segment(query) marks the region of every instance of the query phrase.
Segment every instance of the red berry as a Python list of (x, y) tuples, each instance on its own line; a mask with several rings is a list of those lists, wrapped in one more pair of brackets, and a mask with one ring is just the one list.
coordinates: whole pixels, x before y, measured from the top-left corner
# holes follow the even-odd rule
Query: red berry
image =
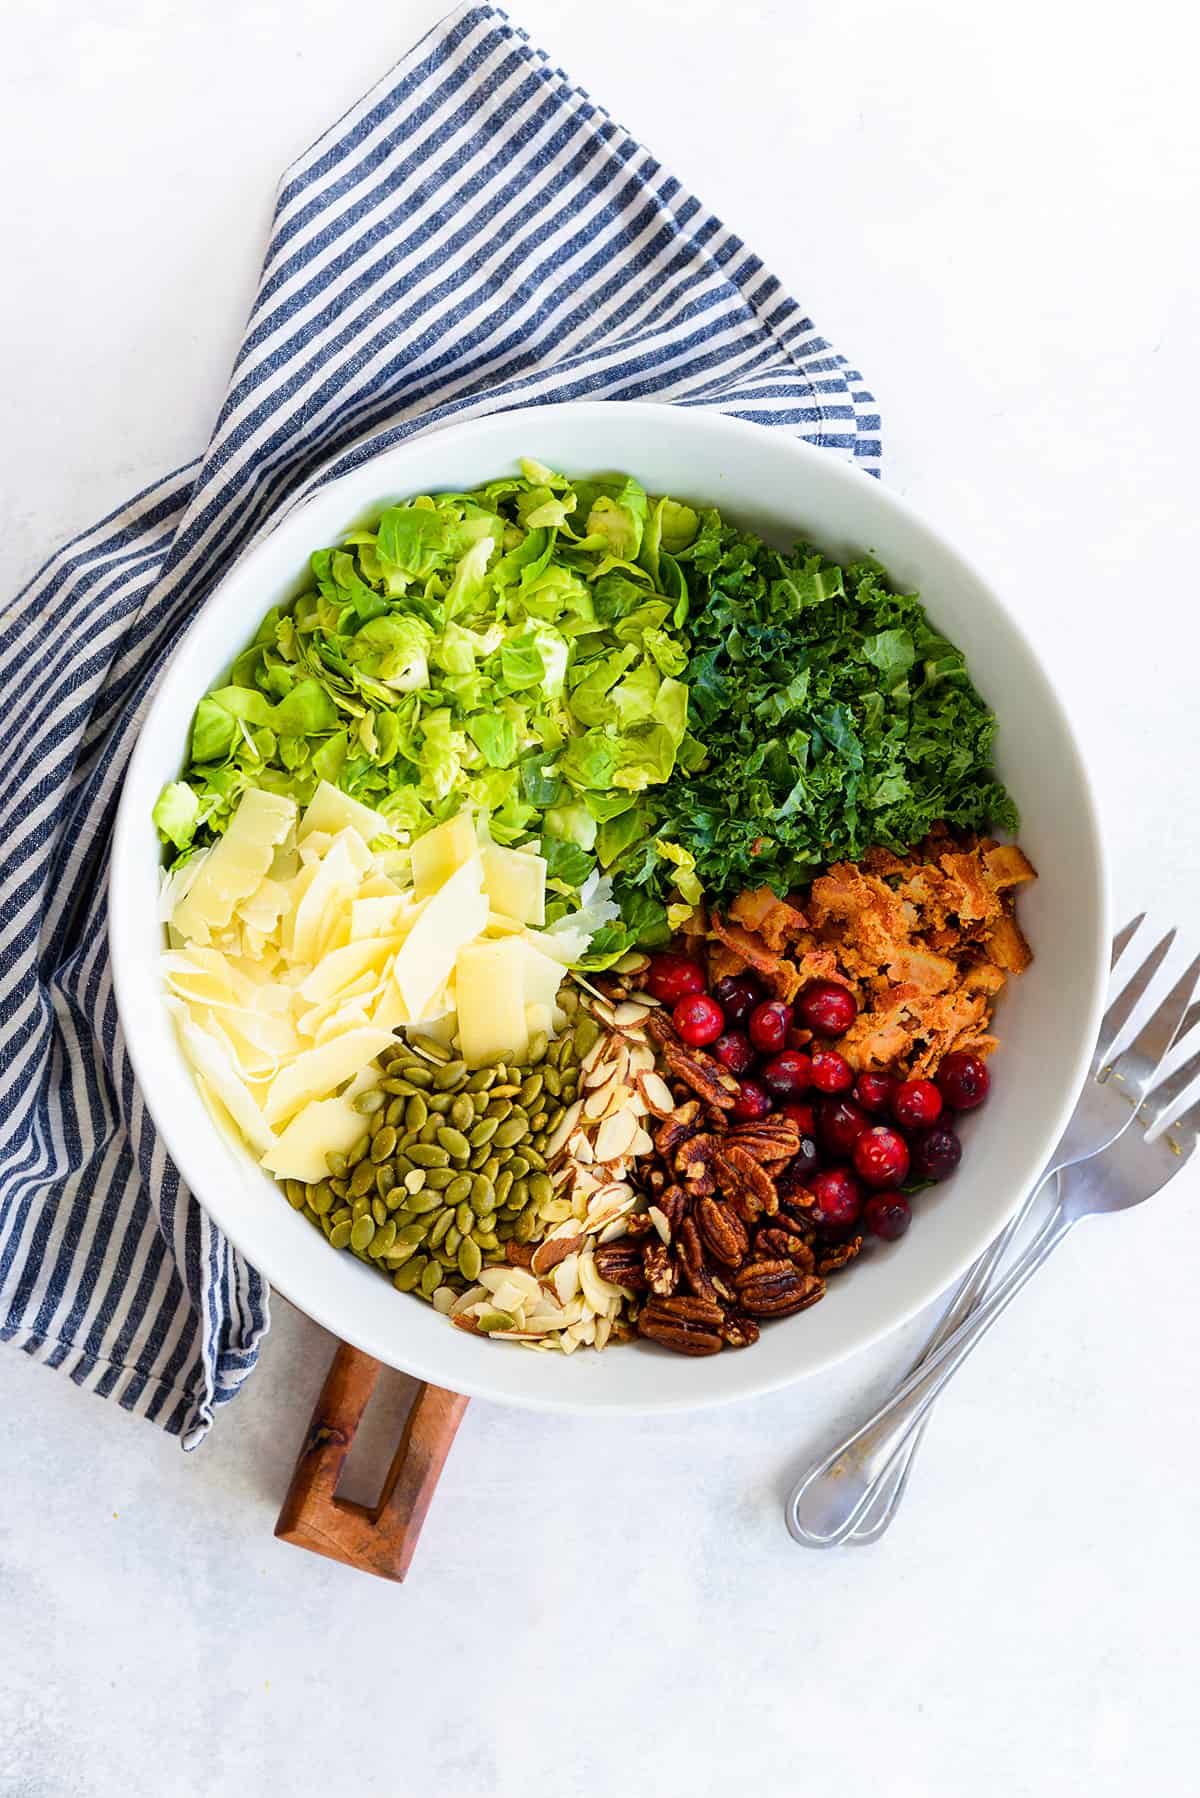
[(643, 980), (645, 990), (664, 1003), (673, 1004), (685, 996), (704, 993), (706, 983), (703, 971), (698, 963), (682, 955), (667, 950), (653, 955)]
[(844, 1034), (855, 1020), (858, 1010), (857, 1002), (846, 987), (834, 981), (817, 981), (810, 984), (801, 994), (796, 1004), (796, 1015), (799, 1023), (819, 1035), (835, 1037)]
[(856, 1171), (866, 1184), (875, 1188), (899, 1186), (908, 1177), (910, 1159), (908, 1147), (903, 1138), (893, 1129), (883, 1125), (871, 1127), (863, 1132), (855, 1143), (853, 1157)]
[(805, 1052), (785, 1049), (765, 1063), (761, 1070), (761, 1077), (765, 1085), (778, 1097), (790, 1097), (808, 1090), (811, 1084), (812, 1068), (811, 1058)]
[(822, 1228), (837, 1228), (851, 1225), (857, 1220), (862, 1202), (861, 1186), (847, 1168), (835, 1168), (814, 1174), (809, 1187), (816, 1202), (808, 1214), (814, 1224)]
[(988, 1095), (991, 1079), (984, 1061), (979, 1056), (960, 1050), (945, 1057), (938, 1068), (935, 1078), (937, 1087), (946, 1103), (957, 1111), (970, 1110), (982, 1104)]
[(859, 1074), (854, 1085), (854, 1096), (863, 1109), (872, 1114), (878, 1114), (887, 1110), (897, 1088), (897, 1080), (891, 1075), (864, 1072)]
[(928, 1181), (938, 1181), (952, 1174), (961, 1160), (962, 1149), (960, 1140), (952, 1129), (942, 1124), (937, 1124), (917, 1136), (912, 1145), (912, 1170), (915, 1177)]
[(712, 1054), (732, 1072), (739, 1075), (748, 1072), (756, 1058), (754, 1049), (745, 1033), (739, 1030), (732, 1030), (720, 1035), (712, 1044)]
[(814, 1137), (816, 1126), (813, 1106), (809, 1103), (793, 1101), (783, 1104), (779, 1109), (779, 1115), (788, 1119), (796, 1125), (803, 1137)]
[(770, 1112), (772, 1102), (769, 1094), (756, 1080), (745, 1079), (740, 1082), (739, 1096), (731, 1109), (731, 1116), (740, 1121), (755, 1121), (764, 1117)]
[(748, 1031), (751, 1041), (758, 1050), (766, 1054), (775, 1054), (784, 1048), (791, 1019), (791, 1008), (779, 1001), (767, 1001), (756, 1006), (749, 1016)]
[(875, 1235), (887, 1241), (895, 1241), (906, 1232), (911, 1221), (911, 1210), (907, 1201), (899, 1192), (881, 1190), (867, 1199), (864, 1209), (864, 1221), (868, 1229)]
[(894, 1118), (905, 1130), (916, 1130), (933, 1124), (941, 1114), (943, 1106), (942, 1095), (932, 1081), (924, 1079), (907, 1080), (895, 1088), (890, 1102)]
[(817, 1143), (810, 1133), (801, 1136), (799, 1147), (788, 1165), (788, 1175), (794, 1177), (802, 1184), (807, 1184), (820, 1165), (821, 1155)]
[(714, 985), (713, 994), (725, 1013), (727, 1021), (731, 1026), (741, 1026), (764, 997), (762, 985), (750, 974), (725, 976)]
[(676, 1028), (684, 1042), (694, 1047), (704, 1046), (715, 1041), (725, 1029), (725, 1015), (715, 1000), (702, 993), (696, 993), (679, 999), (673, 1008), (672, 1017)]
[(847, 1157), (851, 1155), (858, 1139), (868, 1127), (867, 1115), (853, 1101), (829, 1098), (819, 1102), (817, 1123), (819, 1139), (831, 1153)]
[(812, 1084), (821, 1093), (832, 1094), (849, 1091), (854, 1082), (854, 1074), (849, 1064), (838, 1052), (831, 1050), (815, 1050), (812, 1055)]

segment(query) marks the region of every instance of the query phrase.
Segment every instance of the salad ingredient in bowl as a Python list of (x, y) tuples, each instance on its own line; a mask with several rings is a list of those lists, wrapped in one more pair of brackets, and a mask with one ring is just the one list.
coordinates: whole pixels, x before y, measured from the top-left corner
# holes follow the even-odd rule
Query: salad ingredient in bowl
[(577, 482), (527, 462), (470, 493), (416, 497), (311, 557), (311, 582), (290, 607), (276, 608), (194, 715), (187, 767), (159, 796), (168, 1001), (204, 1096), (323, 1234), (471, 1332), (547, 1350), (642, 1337), (691, 1356), (752, 1343), (762, 1322), (810, 1307), (871, 1235), (892, 1242), (907, 1230), (914, 1192), (951, 1171), (962, 1149), (952, 1120), (987, 1097), (995, 997), (1030, 960), (1011, 895), (1034, 872), (1020, 850), (981, 833), (1016, 827), (1016, 808), (990, 768), (995, 721), (970, 681), (962, 655), (870, 560), (837, 566), (807, 545), (785, 554), (705, 509), (649, 494), (629, 475)]

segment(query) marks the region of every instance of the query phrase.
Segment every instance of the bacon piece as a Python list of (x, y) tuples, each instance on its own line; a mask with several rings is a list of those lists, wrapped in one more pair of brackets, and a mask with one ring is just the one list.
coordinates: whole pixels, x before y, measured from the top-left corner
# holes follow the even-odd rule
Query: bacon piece
[(768, 949), (780, 953), (807, 928), (804, 914), (779, 898), (768, 885), (758, 889), (740, 893), (730, 908), (730, 915), (734, 922), (762, 938)]
[(712, 931), (725, 946), (758, 972), (766, 976), (774, 972), (779, 965), (780, 957), (764, 945), (759, 939), (739, 925), (725, 922), (715, 909), (711, 915), (710, 926)]

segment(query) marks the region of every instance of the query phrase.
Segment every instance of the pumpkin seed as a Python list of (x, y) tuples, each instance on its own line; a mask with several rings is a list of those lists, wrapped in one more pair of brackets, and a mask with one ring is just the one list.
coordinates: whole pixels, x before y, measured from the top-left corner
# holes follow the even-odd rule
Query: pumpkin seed
[(510, 1148), (521, 1142), (528, 1132), (528, 1121), (524, 1114), (518, 1111), (510, 1118), (500, 1124), (493, 1137), (493, 1142), (497, 1148)]
[(413, 1249), (418, 1247), (425, 1241), (429, 1234), (428, 1224), (415, 1222), (404, 1225), (397, 1230), (395, 1238), (395, 1246)]
[(441, 1147), (456, 1159), (465, 1160), (469, 1158), (473, 1146), (462, 1132), (452, 1127), (443, 1127), (438, 1130), (437, 1139)]
[(506, 1120), (512, 1113), (514, 1107), (512, 1099), (493, 1099), (489, 1104), (485, 1115), (487, 1119), (494, 1120), (498, 1124)]
[(412, 1292), (423, 1276), (429, 1263), (427, 1257), (418, 1255), (406, 1262), (393, 1276), (393, 1286), (401, 1292)]
[(523, 1144), (523, 1155), (529, 1166), (536, 1170), (543, 1171), (547, 1168), (544, 1155), (530, 1143)]
[(566, 984), (560, 991), (558, 997), (558, 1003), (560, 1007), (569, 1017), (574, 1015), (579, 1007), (579, 996), (572, 986)]
[(425, 1188), (415, 1194), (411, 1195), (407, 1202), (407, 1208), (418, 1215), (428, 1214), (437, 1210), (442, 1204), (441, 1193), (435, 1189)]
[(430, 1093), (428, 1101), (430, 1112), (440, 1117), (444, 1117), (449, 1111), (454, 1101), (454, 1094), (448, 1093)]
[(524, 1178), (530, 1170), (529, 1163), (525, 1155), (521, 1153), (512, 1155), (508, 1162), (508, 1167), (518, 1181)]
[(447, 1209), (440, 1212), (435, 1220), (431, 1229), (428, 1234), (428, 1241), (430, 1248), (436, 1248), (443, 1243), (449, 1230), (453, 1224), (453, 1212)]
[(493, 1068), (481, 1068), (469, 1077), (465, 1091), (475, 1094), (484, 1093), (494, 1084), (498, 1077), (497, 1069)]
[(481, 1174), (476, 1174), (471, 1177), (471, 1200), (477, 1211), (495, 1207), (495, 1188), (491, 1180)]
[(548, 1034), (539, 1030), (531, 1035), (529, 1044), (528, 1063), (533, 1064), (541, 1062), (546, 1055), (549, 1044)]
[(494, 1182), (502, 1169), (502, 1163), (499, 1157), (492, 1154), (482, 1164), (480, 1170), (486, 1177)]
[(452, 1221), (440, 1244), (440, 1251), (452, 1259), (456, 1256), (462, 1237), (462, 1233)]
[(542, 1095), (544, 1084), (544, 1073), (536, 1073), (531, 1075), (523, 1081), (519, 1096), (521, 1104), (527, 1111), (535, 1107), (535, 1103)]
[(475, 1118), (475, 1107), (470, 1097), (463, 1093), (456, 1096), (453, 1100), (448, 1114), (450, 1123), (456, 1128), (464, 1132), (473, 1125)]
[(373, 1218), (367, 1213), (358, 1218), (352, 1227), (350, 1240), (351, 1246), (357, 1254), (365, 1251), (373, 1239), (376, 1225)]
[(352, 1231), (352, 1225), (349, 1219), (344, 1219), (331, 1226), (329, 1237), (329, 1241), (335, 1249), (341, 1250), (347, 1247), (351, 1239)]
[(406, 1101), (403, 1097), (398, 1096), (391, 1099), (383, 1114), (384, 1121), (393, 1127), (399, 1129), (402, 1125)]
[(452, 1206), (456, 1206), (470, 1199), (473, 1188), (473, 1179), (469, 1173), (461, 1173), (456, 1175), (444, 1190), (444, 1202)]
[(434, 1072), (432, 1084), (437, 1091), (449, 1091), (456, 1090), (464, 1084), (468, 1076), (468, 1071), (465, 1061), (450, 1061)]
[(537, 1226), (537, 1219), (533, 1208), (527, 1207), (516, 1220), (513, 1229), (513, 1237), (518, 1243), (527, 1244), (532, 1238)]
[(494, 1231), (484, 1231), (477, 1228), (471, 1238), (481, 1250), (488, 1254), (496, 1253), (500, 1247), (500, 1241)]
[(425, 1035), (419, 1035), (409, 1038), (410, 1046), (425, 1056), (442, 1065), (448, 1063), (451, 1059), (451, 1053), (449, 1049)]
[(414, 1168), (403, 1175), (403, 1182), (408, 1194), (414, 1194), (419, 1192), (427, 1183), (427, 1171), (420, 1168)]
[(340, 1176), (345, 1174), (347, 1170), (346, 1155), (336, 1150), (326, 1155), (326, 1164), (329, 1174), (335, 1176)]
[(419, 1090), (414, 1084), (403, 1078), (393, 1075), (381, 1081), (382, 1090), (390, 1095), (403, 1096), (411, 1096)]
[(428, 1169), (426, 1183), (428, 1187), (440, 1193), (444, 1192), (457, 1176), (456, 1172), (452, 1167)]
[(575, 1053), (581, 1062), (599, 1040), (601, 1033), (598, 1023), (588, 1014), (578, 1020), (573, 1031), (572, 1042)]
[(404, 1109), (404, 1123), (406, 1132), (417, 1132), (428, 1120), (428, 1108), (425, 1098), (419, 1093), (414, 1093), (408, 1100)]
[(551, 1097), (560, 1098), (562, 1090), (562, 1076), (559, 1070), (555, 1068), (547, 1068), (544, 1072), (544, 1082), (545, 1090)]
[(489, 1117), (485, 1117), (468, 1132), (467, 1139), (470, 1148), (479, 1148), (491, 1142), (499, 1126), (499, 1120), (494, 1120)]
[(381, 1198), (376, 1197), (371, 1200), (371, 1214), (377, 1227), (386, 1223), (388, 1215), (386, 1206)]
[(396, 1234), (396, 1226), (393, 1221), (389, 1220), (377, 1229), (371, 1247), (372, 1256), (376, 1258), (385, 1258), (393, 1246)]
[(427, 1169), (442, 1168), (448, 1166), (450, 1157), (446, 1149), (439, 1145), (423, 1142), (416, 1142), (407, 1146), (406, 1153), (417, 1166)]
[(293, 1208), (297, 1210), (302, 1210), (306, 1202), (305, 1188), (301, 1182), (291, 1181), (285, 1185), (285, 1194)]
[(388, 1160), (394, 1152), (397, 1144), (397, 1133), (394, 1128), (386, 1125), (377, 1131), (371, 1149), (371, 1159), (377, 1164)]
[(530, 1116), (530, 1127), (536, 1140), (537, 1135), (545, 1130), (548, 1114), (547, 1110), (543, 1108)]
[(364, 1159), (368, 1152), (370, 1144), (370, 1137), (364, 1133), (347, 1153), (347, 1168), (354, 1168)]
[(470, 1237), (464, 1237), (458, 1248), (457, 1259), (458, 1269), (464, 1279), (474, 1282), (481, 1271), (483, 1260), (481, 1249)]
[(537, 1171), (530, 1175), (528, 1181), (529, 1196), (541, 1204), (553, 1199), (554, 1194), (554, 1186), (548, 1174), (543, 1171)]
[(498, 1205), (503, 1205), (507, 1199), (512, 1187), (515, 1177), (511, 1170), (506, 1167), (496, 1178), (492, 1185), (495, 1200)]
[(368, 1161), (363, 1161), (356, 1166), (349, 1184), (349, 1191), (353, 1196), (358, 1197), (364, 1194), (373, 1186), (375, 1171), (374, 1165)]
[(433, 1293), (442, 1283), (442, 1270), (435, 1260), (428, 1264), (422, 1272), (418, 1283), (420, 1292), (427, 1298), (431, 1298)]
[(458, 1204), (454, 1214), (454, 1223), (463, 1236), (470, 1235), (476, 1224), (476, 1214), (468, 1202), (464, 1201)]

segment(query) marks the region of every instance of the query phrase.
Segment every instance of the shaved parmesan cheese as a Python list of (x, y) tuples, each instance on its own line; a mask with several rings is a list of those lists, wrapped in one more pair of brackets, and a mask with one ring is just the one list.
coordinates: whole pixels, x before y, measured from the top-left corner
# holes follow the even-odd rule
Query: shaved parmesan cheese
[(468, 811), (463, 811), (416, 840), (411, 849), (414, 890), (419, 898), (436, 892), (447, 884), (455, 873), (478, 853), (474, 816)]
[(411, 895), (393, 892), (387, 896), (373, 895), (356, 898), (350, 907), (350, 941), (354, 942), (364, 938), (388, 934), (399, 934), (411, 926), (425, 902), (412, 900)]
[(377, 981), (382, 975), (386, 963), (399, 947), (401, 938), (367, 938), (347, 945), (323, 955), (312, 972), (299, 988), (300, 996), (311, 1003), (316, 1003), (336, 995), (367, 972), (373, 973)]
[(314, 1098), (330, 1093), (345, 1081), (356, 1075), (392, 1042), (391, 1034), (371, 1027), (350, 1030), (340, 1037), (303, 1052), (279, 1072), (269, 1088), (263, 1114), (269, 1126), (281, 1123)]
[(494, 937), (522, 934), (525, 928), (521, 921), (498, 912), (490, 911), (487, 922), (487, 935)]
[(526, 946), (515, 936), (495, 941), (471, 942), (460, 947), (456, 960), (456, 987), (459, 1036), (463, 1058), (471, 1068), (509, 1058), (521, 1060), (528, 1051), (528, 1033), (526, 1021)]
[(483, 932), (488, 913), (487, 901), (482, 889), (482, 867), (478, 853), (462, 864), (432, 897), (413, 926), (396, 957), (395, 979), (411, 1018), (416, 1021), (435, 1013), (434, 999), (452, 972), (459, 949)]
[(244, 795), (225, 834), (207, 855), (202, 868), (175, 910), (171, 921), (183, 936), (205, 945), (213, 932), (229, 925), (235, 906), (254, 893), (271, 865), (275, 849), (295, 825), (297, 809), (292, 799), (252, 787)]
[(482, 851), (484, 883), (493, 910), (520, 920), (526, 925), (541, 926), (545, 918), (546, 863), (540, 856), (523, 853), (495, 844), (488, 844)]
[(314, 830), (334, 835), (346, 828), (353, 828), (368, 845), (374, 837), (389, 833), (387, 821), (382, 815), (344, 793), (327, 781), (321, 780), (299, 823), (298, 838), (302, 841)]
[(319, 863), (295, 911), (290, 938), (286, 946), (293, 961), (315, 965), (329, 912), (342, 901), (349, 902), (357, 882), (355, 869), (344, 838), (335, 840)]
[(262, 1158), (262, 1166), (280, 1178), (289, 1178), (311, 1183), (325, 1179), (329, 1172), (326, 1157), (329, 1153), (349, 1151), (364, 1132), (364, 1118), (344, 1096), (309, 1102), (287, 1125), (272, 1148)]
[(175, 1019), (177, 1030), (193, 1065), (224, 1106), (248, 1143), (260, 1155), (268, 1152), (275, 1142), (274, 1133), (248, 1088), (239, 1075), (230, 1054), (223, 1044), (194, 1021), (187, 1007), (181, 1001), (169, 998), (165, 1000)]

